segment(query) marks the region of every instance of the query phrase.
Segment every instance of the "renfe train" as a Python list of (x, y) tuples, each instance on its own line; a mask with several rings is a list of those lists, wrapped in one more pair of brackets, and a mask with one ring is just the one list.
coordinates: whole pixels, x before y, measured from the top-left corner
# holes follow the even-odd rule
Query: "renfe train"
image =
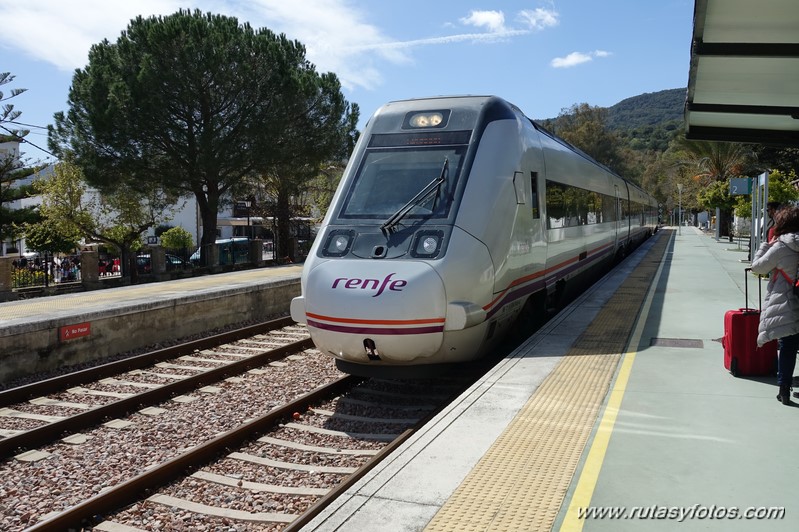
[(657, 230), (657, 204), (654, 198), (529, 119), (515, 106), (496, 96), (462, 96), (397, 101), (386, 104), (372, 116), (356, 146), (303, 268), (302, 295), (291, 302), (291, 318), (307, 325), (316, 347), (334, 357), (339, 370), (358, 375), (400, 375), (403, 365), (432, 369), (434, 365), (460, 363), (480, 358), (513, 327), (553, 308), (565, 285), (582, 273), (608, 266)]

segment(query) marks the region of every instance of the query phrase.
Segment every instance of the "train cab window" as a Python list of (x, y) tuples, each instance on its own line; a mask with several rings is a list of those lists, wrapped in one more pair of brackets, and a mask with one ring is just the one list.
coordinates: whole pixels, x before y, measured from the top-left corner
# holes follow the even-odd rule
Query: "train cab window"
[(538, 172), (531, 172), (531, 207), (533, 219), (540, 219), (540, 212), (538, 192), (537, 184), (538, 180)]
[(429, 184), (443, 174), (445, 179), (438, 190), (408, 214), (407, 218), (431, 217), (442, 218), (448, 216), (460, 170), (467, 146), (431, 147), (390, 149), (371, 149), (367, 151), (355, 179), (347, 193), (346, 199), (339, 215), (342, 218), (387, 218), (394, 214)]
[(518, 171), (514, 173), (513, 181), (515, 192), (517, 205), (522, 205), (526, 203), (525, 184), (523, 177), (523, 173)]

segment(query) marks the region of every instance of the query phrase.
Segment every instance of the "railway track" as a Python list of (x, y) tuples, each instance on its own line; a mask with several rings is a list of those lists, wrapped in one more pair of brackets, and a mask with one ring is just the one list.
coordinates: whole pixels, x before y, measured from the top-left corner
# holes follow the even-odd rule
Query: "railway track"
[[(368, 380), (348, 376), (339, 378), (216, 437), (33, 526), (30, 531), (78, 529), (92, 527), (96, 530), (119, 530), (119, 524), (140, 529), (152, 529), (154, 523), (161, 529), (189, 529), (198, 524), (208, 527), (235, 525), (237, 530), (298, 530), (333, 500), (384, 458), (463, 388), (466, 382), (447, 382), (423, 383), (427, 390), (414, 383)], [(253, 498), (256, 493), (265, 503), (260, 512), (241, 502)], [(226, 499), (234, 504), (219, 503)]]
[[(369, 380), (341, 376), (330, 358), (311, 348), (305, 328), (281, 319), (261, 325), (153, 353), (0, 393), (0, 408), (66, 419), (27, 419), (38, 425), (0, 440), (0, 529), (12, 531), (32, 530), (105, 529), (99, 515), (142, 530), (213, 528), (234, 521), (237, 530), (290, 530), (309, 519), (341, 490), (347, 487), (463, 387), (460, 383), (440, 381), (429, 383)], [(62, 409), (75, 415), (56, 416)], [(190, 496), (197, 489), (207, 496)], [(26, 419), (8, 415), (1, 420)]]
[(23, 450), (42, 446), (66, 434), (72, 434), (110, 419), (118, 418), (230, 377), (281, 359), (313, 346), (307, 332), (287, 317), (198, 340), (0, 392), (0, 461)]

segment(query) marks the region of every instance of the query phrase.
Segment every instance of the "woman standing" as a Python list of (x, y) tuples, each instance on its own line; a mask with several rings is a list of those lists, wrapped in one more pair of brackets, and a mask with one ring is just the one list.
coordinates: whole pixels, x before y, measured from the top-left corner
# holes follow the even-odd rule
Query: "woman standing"
[(799, 206), (786, 206), (776, 212), (773, 236), (768, 242), (764, 242), (757, 251), (751, 266), (753, 272), (760, 275), (771, 274), (768, 284), (760, 319), (757, 342), (761, 346), (774, 339), (778, 339), (778, 377), (779, 393), (776, 398), (785, 405), (791, 404), (790, 395), (792, 377), (795, 368), (797, 351), (799, 347), (799, 299), (793, 293), (793, 287), (799, 263)]

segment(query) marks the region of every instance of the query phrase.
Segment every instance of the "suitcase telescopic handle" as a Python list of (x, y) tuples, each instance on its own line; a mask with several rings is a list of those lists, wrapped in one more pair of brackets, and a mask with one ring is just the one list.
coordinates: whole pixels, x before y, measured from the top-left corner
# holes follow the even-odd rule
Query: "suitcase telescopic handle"
[[(752, 271), (752, 267), (745, 267), (745, 304), (744, 308), (748, 308), (748, 277), (747, 273)], [(758, 310), (762, 310), (762, 289), (759, 275), (757, 276), (758, 292)]]

